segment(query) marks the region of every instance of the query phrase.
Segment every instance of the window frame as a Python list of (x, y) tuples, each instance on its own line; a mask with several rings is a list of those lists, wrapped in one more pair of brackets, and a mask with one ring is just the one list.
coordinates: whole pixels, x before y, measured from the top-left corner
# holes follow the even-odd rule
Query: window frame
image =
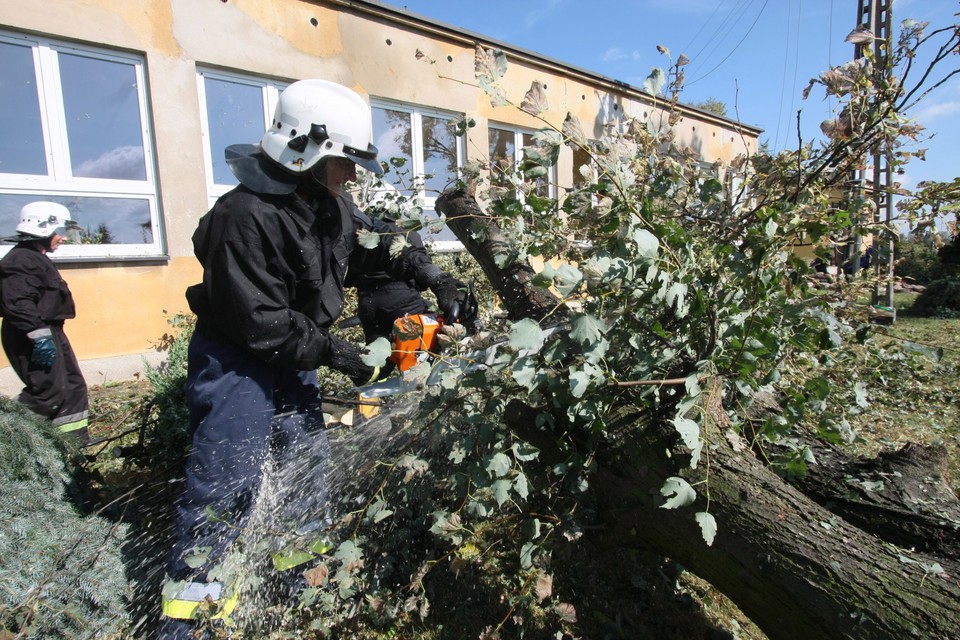
[[(215, 183), (208, 108), (205, 81), (207, 77), (217, 80), (252, 86), (260, 88), (263, 111), (264, 133), (271, 125), (280, 93), (293, 82), (279, 80), (257, 75), (197, 66), (197, 76), (200, 120), (208, 203), (211, 208), (218, 198), (234, 188), (236, 184)], [(256, 144), (260, 140), (237, 140), (236, 143), (245, 143)]]
[[(493, 121), (489, 121), (487, 127), (488, 141), (490, 137), (489, 133), (491, 129), (496, 129), (503, 132), (514, 134), (514, 168), (519, 174), (520, 166), (523, 160), (523, 149), (528, 145), (524, 144), (523, 136), (527, 135), (532, 136), (537, 133), (537, 130), (526, 127)], [(557, 164), (553, 164), (548, 170), (547, 183), (548, 188), (546, 197), (553, 199), (558, 199), (558, 169)], [(488, 144), (488, 160), (493, 160), (489, 156), (490, 152), (489, 143)]]
[[(454, 122), (465, 117), (462, 113), (370, 96), (371, 117), (376, 108), (410, 114), (411, 138), (411, 170), (415, 193), (411, 197), (412, 202), (426, 211), (434, 211), (439, 194), (431, 195), (426, 189), (423, 182), (425, 171), (425, 161), (423, 145), (423, 118), (428, 117), (447, 120)], [(456, 174), (458, 178), (462, 176), (462, 170), (466, 162), (466, 145), (464, 136), (454, 136), (456, 147), (457, 169)], [(437, 251), (455, 251), (462, 250), (462, 244), (457, 240), (440, 240), (424, 238)], [(378, 159), (389, 163), (389, 158), (381, 155)], [(376, 143), (376, 131), (370, 131), (375, 143)]]
[[(63, 244), (52, 257), (59, 261), (69, 261), (157, 258), (164, 257), (166, 253), (153, 130), (153, 118), (149, 102), (145, 54), (121, 51), (98, 46), (64, 42), (56, 39), (0, 30), (0, 42), (31, 48), (46, 166), (46, 174), (0, 173), (0, 194), (57, 201), (65, 198), (114, 199), (142, 200), (147, 203), (153, 239), (151, 243), (81, 244)], [(61, 80), (59, 54), (72, 55), (129, 65), (135, 75), (140, 138), (143, 148), (145, 177), (141, 180), (79, 177), (74, 175), (70, 153), (67, 116)], [(0, 256), (5, 255), (12, 245), (0, 246)]]

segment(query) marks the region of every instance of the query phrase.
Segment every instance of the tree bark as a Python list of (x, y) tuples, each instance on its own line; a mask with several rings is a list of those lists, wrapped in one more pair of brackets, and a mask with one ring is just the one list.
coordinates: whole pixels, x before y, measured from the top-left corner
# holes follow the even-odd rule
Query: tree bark
[(483, 213), (473, 197), (461, 190), (443, 193), (436, 203), (436, 209), (447, 217), (447, 224), (471, 255), (475, 258), (490, 281), (498, 296), (515, 319), (528, 318), (540, 321), (556, 309), (560, 301), (547, 290), (530, 283), (536, 274), (530, 265), (516, 260), (511, 260), (504, 266), (498, 266), (498, 262), (509, 256), (511, 250), (494, 221)]
[[(661, 430), (635, 419), (611, 434), (599, 452), (591, 486), (610, 544), (641, 547), (668, 556), (724, 593), (773, 640), (800, 638), (957, 638), (960, 627), (960, 586), (952, 570), (957, 567), (955, 524), (941, 522), (937, 535), (942, 541), (928, 548), (943, 554), (938, 558), (898, 549), (873, 532), (858, 528), (851, 521), (880, 533), (899, 528), (915, 541), (926, 535), (911, 515), (924, 499), (923, 486), (905, 481), (899, 502), (892, 496), (887, 502), (858, 500), (844, 479), (855, 463), (845, 459), (836, 473), (812, 474), (801, 487), (818, 498), (813, 499), (783, 480), (748, 449), (726, 434), (721, 411), (713, 410), (714, 424), (704, 434), (709, 443), (697, 470), (683, 464), (687, 452), (677, 445), (672, 430)], [(529, 266), (498, 267), (489, 246), (472, 238), (499, 238), (495, 223), (482, 215), (470, 197), (461, 192), (442, 195), (437, 207), (451, 219), (469, 219), (469, 225), (449, 225), (482, 266), (496, 289), (510, 294), (501, 298), (511, 318), (538, 317), (538, 311), (556, 306), (539, 288), (523, 286), (516, 274), (534, 275)], [(549, 460), (551, 438), (532, 428), (538, 410), (516, 399), (509, 408), (510, 428), (536, 444)], [(699, 492), (695, 504), (677, 510), (663, 509), (660, 489), (667, 478), (680, 475)], [(693, 513), (708, 511), (719, 525), (713, 545), (708, 547)], [(955, 508), (956, 499), (945, 485), (935, 487), (945, 509)], [(822, 456), (821, 468), (843, 457)], [(894, 473), (881, 460), (878, 473)], [(525, 298), (534, 288), (538, 297)]]

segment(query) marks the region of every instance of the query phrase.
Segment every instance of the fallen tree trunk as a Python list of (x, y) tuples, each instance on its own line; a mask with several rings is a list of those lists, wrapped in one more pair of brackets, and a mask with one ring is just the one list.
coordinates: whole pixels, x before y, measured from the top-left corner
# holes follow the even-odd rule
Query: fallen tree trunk
[(504, 240), (499, 229), (481, 210), (474, 199), (463, 190), (444, 193), (437, 201), (436, 209), (447, 217), (447, 224), (468, 251), (477, 261), (488, 278), (496, 293), (513, 316), (515, 311), (522, 309), (522, 314), (514, 317), (541, 320), (557, 309), (558, 301), (549, 291), (533, 285), (531, 281), (536, 274), (529, 264), (514, 260), (503, 266), (498, 266), (498, 258), (509, 255), (511, 249)]
[[(943, 446), (922, 446), (909, 443), (899, 450), (881, 453), (875, 458), (868, 459), (852, 457), (840, 448), (813, 437), (800, 435), (793, 443), (793, 447), (807, 447), (813, 455), (814, 462), (809, 464), (805, 475), (789, 480), (799, 490), (822, 506), (860, 528), (870, 532), (895, 545), (953, 559), (960, 557), (960, 504), (947, 479), (947, 449)], [(748, 415), (748, 424), (755, 424), (771, 413), (779, 413), (780, 408), (770, 394), (757, 394)], [(763, 456), (774, 457), (787, 452), (787, 447), (768, 443), (763, 445)]]
[[(668, 556), (717, 587), (771, 638), (956, 638), (960, 623), (960, 588), (952, 570), (958, 566), (955, 554), (937, 558), (910, 553), (894, 547), (872, 531), (861, 530), (784, 481), (749, 450), (726, 437), (721, 410), (713, 410), (714, 426), (706, 431), (708, 457), (695, 469), (680, 469), (686, 452), (677, 445), (673, 430), (662, 431), (634, 419), (616, 431), (598, 452), (596, 470), (591, 486), (610, 544), (641, 547)], [(437, 207), (447, 215), (452, 229), (479, 261), (496, 289), (512, 292), (503, 302), (511, 318), (538, 317), (539, 311), (555, 306), (538, 288), (536, 298), (524, 299), (530, 287), (518, 286), (514, 274), (528, 272), (522, 268), (501, 269), (475, 238), (498, 238), (496, 224), (483, 217), (472, 198), (460, 192), (442, 195)], [(532, 428), (538, 409), (515, 400), (509, 410), (512, 430), (536, 443), (549, 458), (550, 438)], [(680, 475), (699, 491), (695, 505), (679, 510), (663, 509), (660, 489), (667, 478)], [(901, 527), (896, 509), (875, 504), (888, 518), (860, 518), (861, 525), (882, 524), (878, 529), (913, 528), (915, 522)], [(692, 514), (707, 510), (717, 521), (719, 530), (712, 546), (708, 546)], [(812, 484), (803, 488), (816, 495)]]

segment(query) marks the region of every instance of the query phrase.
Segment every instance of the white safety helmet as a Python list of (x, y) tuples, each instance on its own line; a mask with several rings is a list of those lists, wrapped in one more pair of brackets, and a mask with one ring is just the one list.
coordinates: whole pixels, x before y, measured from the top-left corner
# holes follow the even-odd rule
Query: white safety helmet
[(20, 219), (15, 231), (20, 235), (38, 238), (48, 238), (56, 234), (66, 237), (68, 229), (74, 227), (69, 210), (63, 205), (47, 201), (40, 201), (27, 204), (20, 210)]
[[(377, 159), (377, 148), (371, 143), (372, 129), (370, 110), (364, 99), (348, 88), (333, 82), (317, 79), (308, 79), (292, 83), (280, 94), (272, 124), (262, 137), (258, 147), (251, 145), (230, 145), (225, 154), (228, 165), (242, 183), (256, 192), (281, 194), (292, 192), (301, 177), (323, 159), (329, 157), (347, 158), (365, 169), (380, 174), (382, 169)], [(264, 156), (272, 162), (264, 162)]]
[(308, 79), (293, 83), (280, 94), (272, 125), (261, 138), (260, 147), (266, 155), (292, 173), (303, 173), (313, 167), (320, 159), (330, 156), (347, 158), (368, 170), (381, 173), (377, 157), (377, 150), (371, 143), (372, 127), (369, 107), (358, 94), (340, 84), (318, 79)]

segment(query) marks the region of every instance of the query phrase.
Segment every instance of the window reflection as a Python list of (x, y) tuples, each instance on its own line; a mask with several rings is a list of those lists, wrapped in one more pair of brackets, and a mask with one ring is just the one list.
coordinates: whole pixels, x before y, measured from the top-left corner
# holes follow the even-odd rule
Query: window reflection
[(505, 186), (510, 183), (505, 177), (514, 171), (516, 159), (515, 132), (497, 128), (491, 126), (488, 131), (490, 166), (491, 176), (490, 174), (491, 185)]
[(59, 57), (61, 82), (71, 163), (74, 176), (79, 177), (126, 180), (146, 180), (146, 170), (136, 74), (133, 65), (129, 64), (60, 52)]
[[(388, 162), (388, 167), (383, 179), (397, 188), (407, 197), (415, 195), (412, 184), (414, 173), (412, 143), (413, 145), (411, 113), (375, 107), (372, 110), (374, 142), (378, 149), (378, 159)], [(403, 159), (404, 164), (398, 168), (390, 161), (395, 158)]]
[(40, 110), (32, 48), (0, 42), (0, 85), (2, 92), (0, 99), (0, 173), (44, 175), (48, 173), (42, 133)]
[[(490, 181), (492, 185), (508, 188), (514, 193), (508, 176), (517, 172), (523, 157), (523, 149), (537, 144), (534, 134), (495, 127), (488, 127), (490, 171)], [(534, 193), (542, 197), (550, 197), (550, 180), (546, 175), (526, 180), (527, 184), (532, 185)]]
[(235, 185), (239, 183), (227, 165), (224, 158), (224, 149), (230, 145), (240, 143), (257, 144), (265, 131), (264, 116), (263, 92), (261, 87), (239, 82), (230, 81), (206, 76), (204, 82), (210, 147), (214, 184)]
[(10, 237), (15, 235), (15, 229), (18, 223), (20, 209), (26, 204), (40, 200), (56, 202), (65, 206), (80, 229), (81, 244), (153, 244), (154, 238), (148, 199), (136, 198), (111, 198), (78, 196), (26, 195), (0, 194), (0, 237)]
[(453, 130), (454, 125), (452, 119), (427, 116), (423, 116), (423, 136), (425, 187), (429, 190), (440, 193), (456, 180), (458, 167), (457, 140)]
[[(396, 188), (402, 196), (415, 201), (418, 206), (423, 206), (427, 219), (437, 216), (433, 209), (435, 198), (457, 180), (461, 159), (460, 141), (456, 134), (454, 118), (436, 114), (427, 114), (415, 106), (406, 110), (374, 105), (372, 109), (374, 142), (378, 148), (380, 160), (388, 163), (384, 180)], [(444, 228), (436, 233), (425, 230), (420, 233), (428, 241), (455, 241), (455, 237), (449, 229)]]

